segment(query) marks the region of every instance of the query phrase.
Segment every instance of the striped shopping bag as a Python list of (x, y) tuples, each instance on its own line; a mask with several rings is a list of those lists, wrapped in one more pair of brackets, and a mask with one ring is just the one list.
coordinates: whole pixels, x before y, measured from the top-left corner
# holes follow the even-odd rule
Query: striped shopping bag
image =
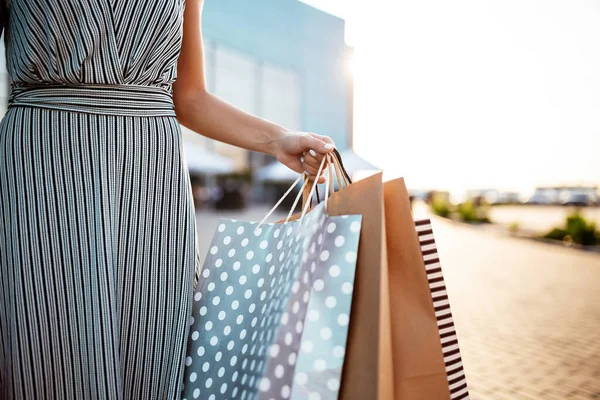
[(431, 228), (429, 221), (414, 221), (410, 199), (404, 180), (400, 178), (385, 182), (385, 221), (387, 244), (387, 253), (390, 289), (394, 391), (394, 399), (401, 400), (465, 399), (469, 396), (452, 321), (447, 296)]
[(415, 221), (415, 223), (420, 245), (435, 312), (449, 387), (451, 400), (461, 400), (469, 398), (465, 374), (460, 352), (457, 335), (454, 324), (448, 296), (432, 228), (429, 218)]

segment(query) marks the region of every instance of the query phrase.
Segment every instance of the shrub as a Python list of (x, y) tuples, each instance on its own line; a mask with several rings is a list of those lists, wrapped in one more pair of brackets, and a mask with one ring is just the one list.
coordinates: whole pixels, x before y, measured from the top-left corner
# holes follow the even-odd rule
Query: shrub
[(446, 199), (441, 196), (434, 196), (432, 201), (432, 205), (431, 207), (434, 214), (440, 216), (444, 218), (448, 218), (452, 212), (451, 205)]
[(491, 221), (487, 215), (487, 208), (483, 206), (479, 206), (472, 201), (466, 201), (466, 202), (459, 204), (457, 208), (458, 215), (459, 215), (462, 221), (472, 223), (488, 223)]
[(596, 245), (600, 243), (600, 239), (599, 234), (596, 230), (596, 222), (588, 221), (580, 214), (579, 209), (574, 212), (567, 216), (564, 227), (560, 228), (556, 228), (552, 230), (544, 236), (546, 239), (558, 240), (575, 243), (582, 245)]
[(545, 235), (544, 234), (544, 238), (549, 239), (562, 241), (569, 234), (563, 229), (559, 228), (555, 228)]

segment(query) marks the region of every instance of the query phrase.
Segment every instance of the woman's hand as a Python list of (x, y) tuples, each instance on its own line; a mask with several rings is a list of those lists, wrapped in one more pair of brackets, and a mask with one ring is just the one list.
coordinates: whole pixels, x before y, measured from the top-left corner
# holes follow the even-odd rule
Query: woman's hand
[[(277, 160), (296, 172), (301, 173), (305, 172), (313, 179), (315, 179), (322, 160), (325, 155), (331, 153), (335, 146), (333, 141), (330, 137), (304, 132), (287, 132), (280, 137), (273, 143), (275, 151), (273, 153)], [(326, 179), (324, 173), (325, 167), (318, 179), (318, 183), (324, 183)]]

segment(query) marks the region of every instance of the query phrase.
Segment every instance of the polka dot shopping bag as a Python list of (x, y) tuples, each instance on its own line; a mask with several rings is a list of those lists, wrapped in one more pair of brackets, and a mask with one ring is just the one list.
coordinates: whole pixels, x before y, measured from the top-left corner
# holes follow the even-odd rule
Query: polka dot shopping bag
[(204, 399), (208, 400), (243, 399), (337, 399), (345, 353), (362, 216), (358, 215), (327, 216), (326, 200), (308, 213), (298, 220), (276, 225), (223, 219), (215, 232), (194, 296), (182, 399)]

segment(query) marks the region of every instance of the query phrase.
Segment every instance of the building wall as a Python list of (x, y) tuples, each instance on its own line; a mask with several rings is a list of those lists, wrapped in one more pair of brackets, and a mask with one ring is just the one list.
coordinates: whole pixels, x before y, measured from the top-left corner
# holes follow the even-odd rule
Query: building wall
[(349, 146), (350, 117), (349, 112), (350, 88), (350, 78), (346, 68), (349, 51), (344, 42), (345, 24), (343, 20), (320, 11), (296, 0), (257, 0), (250, 2), (246, 0), (206, 0), (204, 9), (203, 32), (207, 39), (247, 54), (279, 68), (294, 71), (298, 74), (298, 82), (301, 88), (300, 109), (300, 126), (302, 130), (330, 135), (341, 149)]

